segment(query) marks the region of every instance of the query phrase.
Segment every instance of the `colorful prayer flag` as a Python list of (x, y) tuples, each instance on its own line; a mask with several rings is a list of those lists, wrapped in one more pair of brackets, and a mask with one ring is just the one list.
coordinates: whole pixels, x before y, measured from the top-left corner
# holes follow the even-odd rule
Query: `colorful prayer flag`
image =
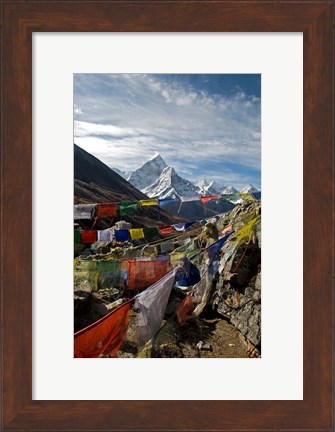
[(74, 243), (80, 243), (81, 239), (80, 230), (74, 230)]
[(128, 326), (130, 305), (132, 300), (130, 300), (122, 305), (91, 325), (81, 330), (74, 335), (74, 358), (93, 358), (98, 357), (103, 353), (114, 355), (120, 348), (124, 341)]
[(137, 330), (138, 344), (141, 348), (146, 342), (152, 338), (161, 326), (168, 301), (174, 282), (177, 269), (175, 269), (167, 274), (153, 285), (137, 296), (135, 303), (135, 308), (139, 310), (136, 321), (137, 321)]
[(105, 203), (103, 204), (98, 204), (97, 206), (96, 217), (99, 218), (104, 218), (111, 217), (113, 218), (117, 216), (118, 203)]
[(231, 231), (230, 233), (220, 239), (208, 248), (208, 255), (210, 259), (212, 259), (216, 256), (223, 246), (224, 244), (233, 233)]
[(157, 227), (148, 227), (150, 228), (145, 228), (143, 229), (145, 237), (148, 241), (149, 241), (159, 236), (159, 232)]
[(169, 260), (154, 260), (142, 259), (144, 260), (136, 259), (124, 259), (121, 264), (121, 271), (128, 274), (128, 279), (127, 283), (128, 289), (134, 289), (139, 291), (149, 287), (151, 285), (163, 277), (169, 270)]
[(202, 203), (205, 203), (209, 201), (217, 198), (220, 197), (220, 194), (216, 194), (218, 195), (205, 196), (201, 196), (200, 199)]
[(142, 228), (137, 228), (135, 229), (131, 229), (129, 230), (130, 234), (132, 240), (135, 240), (144, 239), (144, 233)]
[(164, 207), (163, 206), (177, 201), (179, 200), (175, 198), (168, 198), (164, 199), (160, 199), (158, 200), (159, 204), (160, 207)]
[(97, 241), (102, 242), (108, 242), (112, 241), (112, 231), (108, 229), (104, 230), (98, 230), (97, 233)]
[(160, 233), (164, 235), (165, 234), (169, 234), (174, 232), (173, 228), (170, 226), (159, 226), (158, 228)]
[(78, 205), (74, 205), (74, 220), (84, 220), (91, 219), (94, 211), (96, 207), (96, 204), (76, 204)]
[(114, 231), (115, 239), (118, 242), (126, 242), (130, 240), (130, 237), (129, 230), (116, 230)]
[(187, 318), (191, 316), (194, 309), (194, 306), (191, 295), (188, 295), (183, 301), (178, 308), (176, 312), (178, 322), (180, 326), (184, 325), (186, 323), (187, 319)]
[(158, 199), (151, 199), (147, 200), (141, 200), (139, 201), (142, 207), (145, 206), (157, 206), (158, 204)]
[(177, 231), (184, 231), (189, 227), (195, 223), (196, 222), (190, 222), (186, 223), (174, 224), (171, 226)]
[(136, 211), (138, 206), (138, 202), (122, 202), (119, 204), (120, 216), (127, 216), (132, 215), (137, 212)]
[(94, 230), (85, 230), (81, 231), (81, 242), (84, 243), (92, 243), (96, 242), (96, 231)]

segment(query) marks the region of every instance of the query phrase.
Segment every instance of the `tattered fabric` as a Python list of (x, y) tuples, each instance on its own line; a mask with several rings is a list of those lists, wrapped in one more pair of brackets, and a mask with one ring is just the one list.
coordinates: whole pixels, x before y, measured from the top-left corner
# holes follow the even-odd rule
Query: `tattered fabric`
[(99, 204), (97, 205), (96, 216), (98, 218), (102, 218), (113, 217), (113, 218), (117, 216), (118, 204), (116, 203), (106, 203), (104, 204)]
[(98, 357), (102, 354), (115, 355), (123, 343), (127, 331), (129, 319), (129, 313), (131, 302), (130, 300), (91, 325), (80, 331), (74, 335), (74, 358), (93, 358)]
[(183, 301), (178, 308), (176, 312), (178, 322), (180, 326), (184, 325), (189, 317), (191, 316), (194, 309), (194, 306), (191, 295), (188, 295)]
[(160, 199), (158, 200), (159, 204), (160, 207), (164, 207), (163, 206), (177, 201), (179, 200), (175, 198), (168, 198), (164, 199)]
[(96, 242), (96, 231), (94, 230), (85, 230), (81, 231), (81, 242), (84, 243), (92, 243)]
[(93, 212), (96, 207), (96, 204), (76, 204), (78, 205), (74, 205), (74, 220), (79, 220), (92, 219)]
[(141, 348), (147, 341), (151, 339), (161, 326), (168, 301), (174, 282), (177, 269), (175, 269), (169, 273), (149, 288), (137, 296), (135, 303), (135, 308), (139, 310), (136, 321), (137, 323), (137, 334), (138, 344)]
[(213, 259), (219, 252), (227, 240), (233, 233), (231, 232), (229, 233), (220, 239), (208, 248), (208, 255), (210, 259)]
[(170, 264), (169, 265), (169, 260), (151, 260), (145, 259), (141, 260), (131, 259), (127, 259), (122, 261), (121, 268), (124, 273), (128, 274), (127, 285), (129, 289), (140, 291), (148, 287), (160, 279), (168, 273)]
[(196, 222), (187, 222), (189, 223), (185, 223), (173, 224), (172, 227), (177, 231), (184, 231)]

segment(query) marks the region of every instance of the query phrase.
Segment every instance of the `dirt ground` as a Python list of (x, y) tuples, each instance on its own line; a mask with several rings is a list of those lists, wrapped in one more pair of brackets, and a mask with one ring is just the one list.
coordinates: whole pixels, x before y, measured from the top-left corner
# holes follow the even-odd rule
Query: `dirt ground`
[[(248, 358), (246, 351), (240, 339), (238, 330), (232, 325), (225, 320), (216, 317), (209, 319), (201, 318), (197, 320), (187, 322), (184, 326), (180, 327), (176, 325), (172, 328), (173, 334), (170, 333), (163, 336), (158, 344), (159, 355), (152, 355), (156, 357), (200, 358)], [(136, 316), (135, 312), (131, 310), (126, 340), (117, 354), (118, 358), (130, 358), (135, 357), (137, 353), (136, 332), (135, 320)]]

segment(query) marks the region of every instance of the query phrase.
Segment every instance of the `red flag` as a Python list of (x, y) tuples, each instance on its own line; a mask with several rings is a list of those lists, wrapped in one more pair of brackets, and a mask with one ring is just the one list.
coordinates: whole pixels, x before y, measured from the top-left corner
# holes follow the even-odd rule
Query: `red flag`
[(194, 309), (194, 305), (192, 300), (192, 296), (188, 295), (183, 301), (180, 305), (176, 312), (178, 322), (180, 326), (184, 325), (187, 319), (187, 318), (191, 316)]
[(219, 197), (221, 195), (219, 194), (215, 195), (209, 196), (201, 196), (200, 199), (202, 203), (205, 203), (213, 199), (215, 199)]
[(126, 271), (128, 274), (128, 289), (134, 289), (138, 291), (144, 290), (162, 278), (162, 277), (169, 272), (170, 266), (169, 260), (150, 260), (128, 259), (124, 259), (121, 264), (121, 271)]
[(159, 226), (158, 228), (160, 233), (164, 235), (165, 234), (173, 233), (174, 231), (172, 227), (170, 226)]
[(91, 358), (98, 357), (103, 353), (114, 355), (122, 345), (127, 331), (129, 319), (129, 312), (132, 299), (131, 299), (102, 318), (89, 326), (81, 330), (74, 335), (74, 358)]
[(81, 232), (81, 242), (84, 243), (92, 243), (96, 242), (97, 236), (96, 231), (94, 230), (84, 230), (82, 231)]
[(97, 207), (97, 211), (96, 216), (97, 218), (116, 217), (117, 215), (118, 204), (116, 203), (107, 203), (103, 204), (98, 204)]

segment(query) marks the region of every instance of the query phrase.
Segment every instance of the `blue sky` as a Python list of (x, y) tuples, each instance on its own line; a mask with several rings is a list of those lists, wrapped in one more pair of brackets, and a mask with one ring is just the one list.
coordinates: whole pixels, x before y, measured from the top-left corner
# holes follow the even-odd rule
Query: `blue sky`
[(194, 181), (204, 177), (208, 180), (214, 180), (223, 185), (232, 185), (238, 188), (250, 183), (257, 187), (261, 187), (261, 76), (256, 74), (186, 75), (168, 74), (74, 74), (74, 142), (109, 166), (118, 168), (124, 171), (132, 171), (139, 167), (158, 151), (169, 166), (171, 164), (182, 177)]

